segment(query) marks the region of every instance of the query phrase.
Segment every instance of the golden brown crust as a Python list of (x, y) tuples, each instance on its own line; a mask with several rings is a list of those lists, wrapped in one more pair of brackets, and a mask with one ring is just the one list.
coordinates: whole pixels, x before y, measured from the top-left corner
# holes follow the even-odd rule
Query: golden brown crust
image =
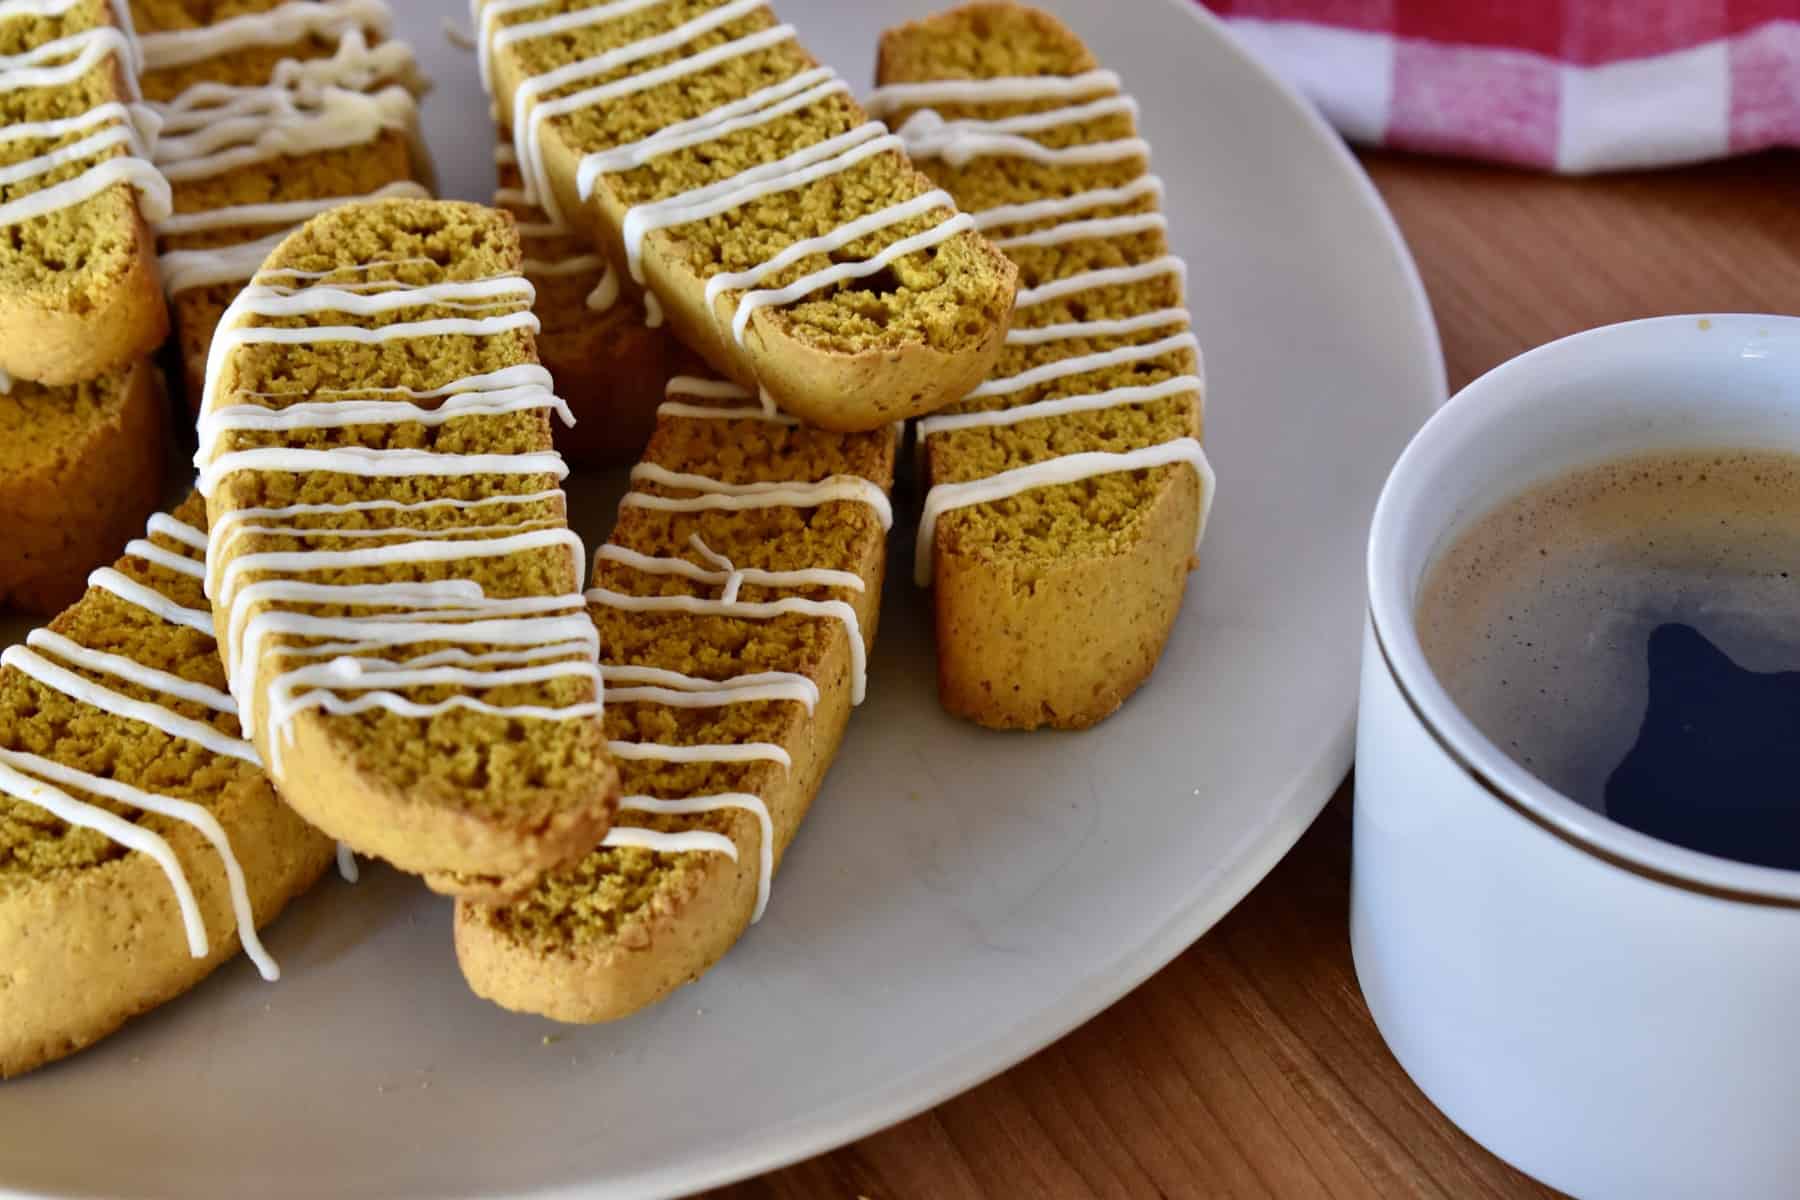
[(162, 343), (169, 331), (168, 316), (157, 271), (153, 236), (138, 211), (135, 191), (119, 183), (76, 209), (115, 233), (128, 247), (121, 272), (87, 294), (72, 295), (62, 281), (52, 276), (43, 288), (27, 292), (0, 291), (0, 369), (17, 378), (56, 386), (79, 383), (146, 357)]
[(939, 552), (934, 584), (940, 701), (948, 712), (994, 729), (1087, 728), (1109, 716), (1151, 675), (1179, 612), (1197, 530), (1200, 494), (1192, 471), (1172, 472), (1146, 517), (1140, 536), (1116, 554), (1083, 555), (1045, 564), (1026, 574), (1019, 563)]
[(0, 605), (35, 613), (52, 613), (80, 598), (88, 571), (109, 559), (140, 527), (161, 496), (167, 415), (156, 369), (142, 361), (84, 384), (54, 388), (18, 382), (10, 395), (0, 395), (0, 430), (9, 441), (7, 467), (0, 471), (0, 527), (8, 531), (0, 541)]
[[(939, 517), (931, 550), (941, 703), (955, 715), (995, 728), (1086, 728), (1107, 717), (1150, 676), (1178, 614), (1204, 501), (1195, 470), (1177, 465), (1038, 488), (998, 501), (952, 509)], [(976, 2), (888, 31), (880, 42), (878, 79), (881, 85), (939, 79), (1082, 74), (1099, 65), (1076, 37), (1051, 15), (1017, 4)], [(954, 485), (1086, 450), (1123, 453), (1202, 433), (1198, 388), (1104, 409), (933, 433), (924, 446), (928, 483)], [(1034, 287), (1075, 274), (1153, 262), (1168, 252), (1151, 190), (1064, 216), (1000, 226), (996, 238), (1040, 233), (1063, 220), (1113, 218), (1153, 222), (1132, 231), (1010, 244), (1024, 284)], [(1148, 170), (1141, 154), (1084, 166), (1049, 167), (1003, 158), (924, 162), (926, 172), (967, 207), (980, 208), (1124, 188)], [(989, 410), (1198, 377), (1198, 355), (1176, 337), (1158, 352), (957, 403), (952, 412)], [(1176, 277), (1165, 273), (1132, 284), (1091, 288), (1021, 310), (1015, 329), (1173, 312), (1183, 303)], [(1062, 336), (1007, 346), (995, 375), (1016, 378), (1069, 357), (1144, 345), (1186, 331), (1180, 312), (1157, 326), (1123, 334)], [(1057, 147), (1135, 137), (1129, 114), (1067, 120), (1038, 135)], [(944, 117), (991, 119), (1071, 101), (945, 104)]]
[[(287, 722), (278, 747), (268, 701), (275, 679), (300, 664), (289, 655), (308, 639), (284, 633), (265, 642), (255, 664), (253, 739), (293, 807), (327, 833), (447, 888), (466, 875), (485, 896), (492, 876), (510, 890), (589, 850), (608, 828), (619, 786), (597, 716), (542, 719), (455, 706), (420, 717), (379, 707), (360, 712), (303, 711)], [(319, 515), (304, 539), (287, 532), (246, 531), (218, 554), (221, 575), (245, 555), (315, 549), (347, 551), (369, 547), (348, 525), (373, 520), (398, 528), (404, 540), (421, 541), (420, 523), (473, 544), (496, 534), (495, 522), (520, 530), (559, 529), (567, 510), (551, 474), (348, 476), (326, 471), (243, 470), (227, 474), (208, 498), (213, 521), (235, 510), (275, 506), (399, 501), (416, 507), (404, 517), (369, 512)], [(342, 206), (312, 219), (278, 246), (264, 266), (316, 272), (357, 271), (356, 277), (415, 285), (489, 278), (517, 272), (521, 255), (511, 218), (498, 210), (457, 202), (393, 200)], [(336, 342), (262, 343), (238, 347), (221, 361), (219, 402), (242, 403), (257, 395), (278, 407), (282, 398), (389, 387), (442, 388), (460, 379), (537, 362), (529, 330), (513, 329), (474, 336), (434, 334), (391, 340), (371, 354)], [(580, 581), (566, 544), (557, 542), (499, 555), (322, 568), (305, 572), (311, 582), (347, 584), (474, 580), (490, 600), (575, 597)], [(536, 454), (550, 449), (549, 417), (542, 409), (494, 415), (466, 415), (432, 427), (416, 422), (355, 426), (354, 444), (372, 450), (424, 450), (450, 454)], [(592, 675), (566, 671), (551, 679), (489, 688), (499, 705), (556, 710), (592, 704), (597, 697)], [(222, 450), (275, 446), (314, 448), (339, 445), (337, 430), (305, 428), (271, 433), (240, 431), (224, 435)], [(465, 310), (416, 304), (401, 317), (330, 314), (328, 321), (388, 322), (466, 316)], [(458, 683), (445, 692), (422, 684), (400, 690), (427, 703), (487, 691)], [(294, 604), (266, 599), (244, 603), (242, 618)], [(396, 659), (443, 651), (436, 643), (404, 643)], [(311, 379), (305, 391), (269, 392), (269, 382)], [(232, 617), (228, 604), (213, 613), (222, 637)], [(246, 586), (275, 575), (251, 570), (239, 582)], [(496, 652), (504, 647), (468, 643), (467, 653)]]
[[(99, 867), (0, 888), (0, 1076), (10, 1078), (84, 1049), (136, 1017), (188, 991), (241, 950), (221, 859), (199, 834), (182, 825), (165, 833), (189, 880), (209, 934), (209, 954), (191, 958), (182, 920), (166, 875), (148, 856), (133, 852)], [(221, 798), (214, 810), (244, 871), (257, 927), (268, 924), (323, 874), (333, 859), (333, 843), (307, 826), (266, 784), (240, 786)]]
[[(92, 830), (68, 827), (35, 804), (0, 790), (0, 1077), (18, 1074), (87, 1046), (127, 1021), (190, 988), (241, 948), (223, 859), (193, 826), (56, 783), (69, 797), (104, 807), (167, 841), (191, 886), (209, 943), (204, 957), (191, 957), (183, 919), (169, 879), (155, 861)], [(110, 714), (9, 664), (0, 673), (0, 747), (18, 755), (17, 770), (49, 780), (33, 757), (170, 799), (202, 805), (217, 819), (242, 870), (255, 924), (261, 928), (320, 876), (332, 858), (332, 844), (282, 803), (259, 767), (144, 723)], [(97, 588), (51, 622), (50, 631), (75, 643), (218, 690), (225, 682), (212, 638)], [(44, 645), (39, 651), (50, 664), (227, 734), (231, 718), (114, 675), (98, 675), (59, 648)], [(129, 555), (114, 566), (126, 578), (188, 608), (205, 604), (199, 580)], [(198, 551), (155, 531), (145, 534), (160, 550), (197, 562)], [(204, 519), (204, 507), (193, 497), (174, 514), (196, 531)]]
[[(620, 822), (672, 833), (710, 832), (730, 838), (737, 857), (704, 851), (678, 853), (604, 847), (572, 868), (554, 873), (509, 908), (458, 902), (455, 934), (460, 964), (474, 991), (506, 1007), (581, 1023), (619, 1019), (698, 977), (732, 946), (752, 918), (761, 879), (762, 833), (758, 819), (738, 808), (695, 816), (656, 816), (624, 811)], [(817, 685), (820, 700), (811, 715), (796, 702), (744, 702), (698, 710), (618, 697), (609, 700), (608, 734), (623, 741), (667, 745), (773, 743), (791, 756), (791, 768), (772, 762), (680, 764), (620, 758), (626, 792), (669, 800), (737, 793), (759, 796), (768, 808), (777, 869), (837, 750), (850, 714), (853, 680), (852, 644), (841, 619), (798, 615), (761, 620), (734, 616), (641, 613), (596, 602), (590, 610), (600, 628), (607, 663), (621, 667), (653, 667), (719, 679), (760, 671), (797, 672)], [(612, 542), (629, 550), (661, 557), (680, 556), (694, 537), (744, 567), (774, 571), (826, 565), (858, 575), (864, 588), (814, 588), (805, 594), (843, 600), (854, 610), (865, 651), (875, 637), (887, 539), (865, 503), (836, 501), (805, 510), (786, 507), (697, 516), (626, 507)], [(886, 488), (892, 481), (895, 441), (890, 433), (839, 435), (745, 421), (665, 417), (645, 456), (647, 462), (742, 483), (858, 475)], [(602, 560), (595, 585), (638, 595), (694, 595), (690, 584)], [(745, 598), (760, 602), (788, 593), (745, 584)]]

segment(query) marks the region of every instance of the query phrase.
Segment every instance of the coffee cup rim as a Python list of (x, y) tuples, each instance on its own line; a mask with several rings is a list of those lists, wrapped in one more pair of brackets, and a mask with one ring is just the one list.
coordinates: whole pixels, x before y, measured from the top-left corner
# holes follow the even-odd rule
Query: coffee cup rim
[(1647, 357), (1708, 356), (1724, 362), (1762, 356), (1771, 341), (1787, 342), (1800, 361), (1800, 318), (1773, 315), (1700, 313), (1644, 319), (1598, 327), (1553, 341), (1496, 366), (1464, 387), (1430, 418), (1401, 454), (1381, 491), (1373, 517), (1366, 561), (1370, 620), (1376, 652), (1421, 726), (1485, 793), (1581, 851), (1618, 869), (1731, 902), (1800, 907), (1800, 871), (1747, 864), (1675, 845), (1631, 829), (1567, 797), (1529, 773), (1477, 729), (1449, 697), (1424, 658), (1413, 611), (1416, 581), (1408, 577), (1402, 533), (1427, 508), (1424, 481), (1473, 435), (1551, 379), (1575, 370), (1593, 379)]

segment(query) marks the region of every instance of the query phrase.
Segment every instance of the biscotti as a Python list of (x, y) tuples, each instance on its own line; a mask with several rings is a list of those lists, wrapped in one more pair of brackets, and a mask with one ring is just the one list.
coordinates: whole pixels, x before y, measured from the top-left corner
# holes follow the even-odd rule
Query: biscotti
[(912, 168), (898, 140), (862, 112), (834, 72), (817, 64), (761, 0), (613, 0), (609, 2), (490, 0), (476, 5), (482, 75), (513, 135), (528, 189), (553, 219), (583, 230), (631, 280), (648, 288), (685, 344), (766, 403), (828, 430), (865, 431), (937, 408), (974, 388), (994, 361), (1006, 329), (1016, 274), (943, 193)]
[(621, 283), (617, 270), (572, 232), (551, 222), (541, 209), (526, 198), (511, 141), (504, 140), (495, 148), (499, 181), (494, 203), (514, 214), (524, 250), (523, 272), (536, 290), (535, 310), (542, 325), (537, 338), (539, 356), (576, 420), (574, 426), (559, 426), (555, 432), (557, 448), (575, 465), (606, 465), (636, 461), (649, 439), (679, 348), (660, 320), (652, 328), (640, 292)]
[(459, 962), (474, 991), (505, 1006), (574, 1023), (622, 1018), (701, 974), (726, 952), (766, 904), (772, 878), (834, 755), (853, 704), (861, 700), (878, 611), (896, 436), (891, 430), (842, 436), (765, 415), (746, 391), (718, 381), (676, 378), (610, 542), (597, 553), (590, 610), (603, 644), (607, 732), (628, 793), (605, 844), (574, 867), (551, 874), (520, 901), (503, 907), (458, 902), (455, 933)]
[(159, 219), (169, 211), (169, 188), (149, 160), (148, 146), (155, 136), (153, 121), (136, 103), (136, 47), (110, 0), (6, 0), (0, 11), (0, 231), (0, 375), (56, 385), (81, 383), (144, 358), (165, 338), (168, 320), (157, 278), (153, 240), (144, 218)]
[(305, 219), (347, 199), (429, 196), (430, 165), (418, 140), (416, 95), (424, 89), (409, 46), (386, 39), (392, 16), (382, 0), (243, 0), (223, 12), (209, 0), (134, 0), (146, 67), (142, 82), (146, 100), (165, 122), (154, 159), (172, 183), (174, 214), (158, 222), (163, 280), (173, 307), (188, 403), (198, 409), (208, 347), (221, 313), (278, 241)]
[(1109, 715), (1151, 674), (1177, 614), (1213, 493), (1213, 474), (1201, 446), (1203, 390), (1198, 350), (1183, 303), (1184, 267), (1168, 253), (1159, 181), (1148, 173), (1148, 146), (1137, 135), (1134, 104), (1067, 28), (1023, 5), (973, 4), (891, 31), (883, 38), (872, 110), (890, 120), (917, 160), (1020, 267), (1017, 312), (996, 372), (969, 396), (918, 424), (929, 487), (918, 534), (914, 573), (934, 588), (940, 696), (948, 711), (996, 728), (1087, 727)]
[(448, 892), (503, 896), (589, 851), (607, 831), (618, 791), (600, 723), (595, 634), (579, 589), (583, 555), (558, 485), (568, 470), (551, 448), (550, 413), (561, 408), (534, 353), (532, 300), (511, 218), (493, 209), (465, 203), (393, 200), (346, 205), (314, 218), (280, 244), (223, 316), (211, 350), (196, 462), (211, 521), (208, 586), (228, 675), (244, 721), (285, 798), (315, 826)]
[(332, 857), (332, 844), (282, 804), (240, 732), (211, 633), (211, 616), (201, 590), (204, 508), (195, 496), (169, 516), (157, 515), (114, 567), (95, 571), (85, 598), (0, 658), (0, 1076), (13, 1076), (86, 1047), (134, 1017), (188, 990), (243, 946), (267, 979), (279, 972), (255, 933), (320, 876)]
[(0, 540), (0, 606), (49, 615), (80, 599), (89, 570), (109, 560), (157, 506), (162, 496), (166, 409), (156, 370), (141, 361), (78, 384), (52, 386), (16, 380), (0, 398)]

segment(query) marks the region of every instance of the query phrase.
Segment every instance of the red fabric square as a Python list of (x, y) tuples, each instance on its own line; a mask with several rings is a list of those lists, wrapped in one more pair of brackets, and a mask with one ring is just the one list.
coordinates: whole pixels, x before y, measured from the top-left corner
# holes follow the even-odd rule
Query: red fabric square
[(1773, 145), (1800, 144), (1800, 21), (1773, 22), (1733, 39), (1728, 48), (1731, 86), (1730, 111), (1730, 147), (1733, 152), (1747, 152)]
[(1566, 25), (1561, 52), (1566, 61), (1580, 65), (1597, 65), (1670, 53), (1719, 39), (1727, 34), (1727, 0), (1567, 0), (1565, 11)]
[(1732, 33), (1742, 32), (1771, 21), (1781, 19), (1800, 19), (1800, 10), (1794, 0), (1726, 0), (1726, 15), (1727, 32)]
[(1298, 21), (1346, 29), (1383, 32), (1390, 30), (1394, 24), (1396, 0), (1206, 0), (1207, 6), (1220, 15), (1275, 21)]
[(1532, 54), (1434, 44), (1408, 39), (1397, 44), (1388, 143), (1403, 149), (1486, 158), (1536, 167), (1553, 167), (1556, 160), (1560, 95), (1559, 68), (1554, 61)]
[(1505, 47), (1554, 56), (1561, 52), (1565, 4), (1578, 5), (1584, 0), (1396, 0), (1394, 32), (1404, 38), (1417, 38), (1453, 45), (1472, 45)]

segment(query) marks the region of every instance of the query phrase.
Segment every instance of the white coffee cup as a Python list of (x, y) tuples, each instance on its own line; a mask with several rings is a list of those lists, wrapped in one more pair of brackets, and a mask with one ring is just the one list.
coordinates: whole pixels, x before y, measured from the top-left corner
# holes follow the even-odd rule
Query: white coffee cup
[(1721, 446), (1800, 451), (1800, 319), (1750, 315), (1665, 317), (1596, 329), (1529, 352), (1471, 383), (1428, 423), (1398, 461), (1376, 508), (1368, 555), (1370, 618), (1366, 629), (1357, 748), (1351, 935), (1358, 976), (1377, 1025), (1401, 1064), (1433, 1102), (1476, 1140), (1531, 1175), (1581, 1197), (1800, 1197), (1800, 873), (1746, 865), (1671, 845), (1625, 828), (1541, 784), (1484, 737), (1455, 706), (1428, 667), (1414, 624), (1415, 601), (1429, 562), (1459, 529), (1514, 493), (1576, 466), (1640, 451)]

